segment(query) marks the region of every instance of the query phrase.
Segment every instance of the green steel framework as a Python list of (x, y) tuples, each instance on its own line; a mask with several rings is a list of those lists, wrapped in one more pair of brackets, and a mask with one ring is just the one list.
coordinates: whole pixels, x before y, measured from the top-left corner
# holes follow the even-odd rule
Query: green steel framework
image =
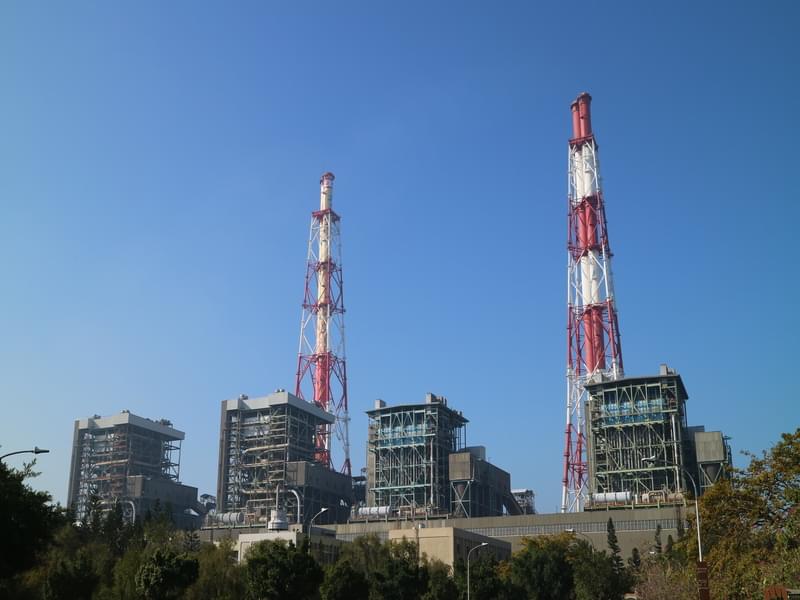
[[(590, 483), (590, 501), (587, 508), (601, 501), (611, 503), (615, 501), (642, 504), (654, 504), (683, 501), (683, 495), (687, 489), (682, 468), (685, 462), (683, 436), (687, 428), (685, 402), (688, 397), (680, 376), (671, 371), (660, 376), (632, 378), (588, 384), (588, 448)], [(654, 463), (645, 462), (649, 458), (656, 458)], [(609, 494), (620, 494), (613, 500)], [(624, 493), (629, 493), (631, 498), (625, 498)]]
[(82, 519), (88, 516), (93, 502), (99, 502), (103, 507), (128, 496), (127, 483), (129, 476), (141, 475), (151, 478), (178, 481), (181, 443), (179, 439), (128, 423), (108, 427), (77, 429), (73, 451), (77, 457), (77, 486), (72, 504), (77, 518)]
[[(287, 463), (291, 461), (302, 461), (315, 462), (315, 437), (317, 428), (325, 423), (309, 412), (285, 403), (253, 409), (243, 408), (228, 410), (223, 402), (222, 412), (221, 443), (218, 501), (222, 512), (244, 512), (249, 521), (267, 521), (270, 510), (276, 507), (276, 494), (279, 486), (287, 487)], [(287, 494), (285, 499), (287, 511), (291, 514), (297, 510), (296, 503), (291, 495)]]
[(400, 513), (421, 514), (434, 514), (447, 513), (450, 509), (448, 455), (466, 446), (466, 420), (461, 413), (446, 407), (446, 400), (430, 394), (426, 403), (379, 408), (369, 411), (368, 448), (368, 492), (370, 506), (388, 506)]

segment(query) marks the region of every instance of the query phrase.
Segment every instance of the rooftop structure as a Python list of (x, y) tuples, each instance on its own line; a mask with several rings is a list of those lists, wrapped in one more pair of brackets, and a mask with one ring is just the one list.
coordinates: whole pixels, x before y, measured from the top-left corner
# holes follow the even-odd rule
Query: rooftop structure
[(447, 407), (447, 399), (428, 393), (424, 403), (388, 406), (381, 400), (376, 401), (374, 409), (367, 412), (369, 421), (367, 463), (367, 502), (369, 507), (387, 507), (402, 514), (447, 514), (450, 509), (449, 455), (465, 447), (467, 419), (459, 412)]
[(235, 513), (251, 523), (266, 522), (272, 509), (280, 506), (302, 523), (309, 519), (322, 508), (330, 509), (317, 522), (332, 522), (349, 514), (352, 492), (350, 476), (332, 470), (319, 459), (317, 434), (321, 427), (334, 423), (334, 416), (315, 405), (283, 390), (278, 390), (268, 396), (252, 398), (243, 395), (236, 399), (223, 401), (221, 407), (219, 466), (218, 470), (217, 515)]
[[(179, 476), (181, 442), (185, 437), (184, 433), (172, 427), (170, 422), (164, 419), (156, 421), (137, 416), (127, 411), (107, 417), (96, 416), (75, 421), (67, 505), (73, 508), (78, 519), (87, 517), (94, 502), (106, 509), (116, 502), (134, 500), (138, 503), (143, 497), (144, 481), (165, 482), (180, 487)], [(153, 489), (158, 483), (151, 483), (148, 489)], [(151, 494), (153, 500), (158, 498), (159, 494)], [(140, 515), (144, 506), (139, 504)]]
[(536, 514), (535, 501), (535, 493), (530, 489), (513, 489), (512, 492), (518, 505), (519, 505), (522, 511), (522, 514)]

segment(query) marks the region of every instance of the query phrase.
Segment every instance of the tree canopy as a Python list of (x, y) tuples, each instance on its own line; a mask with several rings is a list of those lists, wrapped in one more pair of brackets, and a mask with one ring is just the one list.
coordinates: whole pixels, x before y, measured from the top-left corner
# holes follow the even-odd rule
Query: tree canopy
[[(275, 598), (326, 600), (464, 600), (467, 594), (466, 565), (458, 561), (453, 569), (421, 554), (412, 541), (383, 542), (376, 536), (365, 536), (340, 546), (338, 559), (323, 568), (305, 548), (276, 540), (253, 545), (243, 564), (238, 563), (230, 540), (218, 544), (202, 543), (197, 533), (177, 531), (165, 511), (156, 510), (135, 524), (125, 523), (119, 506), (104, 507), (97, 501), (85, 522), (75, 525), (61, 508), (52, 505), (49, 494), (33, 491), (24, 481), (34, 474), (30, 466), (15, 471), (0, 463), (0, 532), (4, 545), (0, 560), (0, 598), (59, 600), (235, 599), (268, 600)], [(522, 548), (505, 561), (497, 561), (490, 552), (476, 552), (470, 563), (470, 600), (619, 600), (634, 588), (641, 600), (690, 600), (698, 595), (694, 564), (698, 555), (693, 523), (674, 540), (669, 536), (663, 544), (660, 526), (654, 533), (652, 542), (623, 558), (613, 519), (607, 521), (607, 550), (599, 551), (573, 533), (523, 539)], [(704, 554), (709, 565), (712, 597), (716, 600), (741, 600), (762, 597), (765, 585), (800, 586), (800, 429), (783, 435), (775, 446), (758, 456), (749, 455), (749, 464), (712, 486), (700, 500)]]

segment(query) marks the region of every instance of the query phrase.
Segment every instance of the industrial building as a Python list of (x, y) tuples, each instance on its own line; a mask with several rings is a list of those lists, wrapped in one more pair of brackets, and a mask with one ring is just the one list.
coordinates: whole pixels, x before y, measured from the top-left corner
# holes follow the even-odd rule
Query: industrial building
[(446, 398), (428, 393), (423, 403), (388, 406), (381, 400), (376, 400), (374, 409), (367, 412), (369, 418), (367, 464), (367, 507), (360, 511), (361, 517), (387, 516), (398, 517), (426, 515), (448, 515), (471, 517), (523, 513), (512, 494), (509, 473), (487, 462), (483, 446), (466, 447), (466, 419), (461, 412), (448, 407)]
[(705, 432), (703, 427), (688, 427), (685, 406), (688, 395), (681, 376), (666, 365), (661, 365), (659, 375), (592, 382), (586, 386), (589, 394), (588, 418), (589, 496), (585, 509), (625, 504), (644, 505), (684, 502), (686, 493), (692, 491), (691, 477), (698, 486), (698, 494), (723, 475), (725, 465), (730, 464), (730, 453), (725, 439), (720, 432)]
[(333, 470), (318, 459), (317, 431), (334, 423), (334, 415), (281, 389), (264, 397), (252, 398), (243, 395), (236, 399), (223, 401), (221, 406), (220, 439), (216, 520), (223, 522), (227, 520), (267, 523), (271, 511), (278, 507), (297, 517), (299, 522), (306, 522), (324, 507), (327, 511), (316, 521), (320, 523), (346, 519), (350, 512), (353, 491), (350, 476)]
[(466, 517), (500, 516), (504, 514), (518, 515), (524, 513), (511, 489), (511, 477), (508, 472), (486, 461), (486, 450), (484, 446), (467, 447), (464, 451), (449, 454), (449, 474), (451, 501), (451, 517)]
[(120, 502), (129, 519), (135, 519), (158, 507), (171, 510), (173, 521), (180, 527), (198, 526), (200, 506), (197, 502), (197, 489), (179, 482), (181, 440), (185, 437), (184, 433), (173, 428), (170, 422), (163, 419), (155, 421), (124, 411), (109, 417), (96, 416), (75, 421), (67, 503), (79, 520), (87, 518), (93, 505), (97, 504), (103, 511)]
[(701, 495), (718, 481), (727, 476), (726, 468), (732, 465), (731, 449), (728, 443), (728, 438), (719, 431), (705, 431), (704, 426), (688, 427), (689, 436), (687, 440), (689, 457), (689, 465), (696, 465), (696, 484)]
[(375, 409), (368, 411), (367, 486), (367, 507), (381, 508), (405, 514), (435, 514), (448, 513), (450, 509), (449, 476), (449, 455), (466, 447), (466, 418), (459, 412), (448, 407), (446, 398), (427, 393), (424, 403), (390, 406), (381, 400), (375, 400)]
[(472, 556), (473, 560), (480, 556), (491, 555), (496, 561), (508, 560), (511, 556), (511, 544), (506, 541), (486, 536), (451, 526), (442, 526), (426, 527), (424, 523), (413, 523), (411, 527), (398, 528), (389, 530), (386, 535), (389, 542), (396, 542), (404, 540), (414, 542), (417, 546), (419, 554), (428, 558), (440, 561), (449, 567), (454, 568), (458, 562), (466, 563), (468, 553), (477, 547), (478, 552), (474, 552)]
[[(453, 518), (446, 516), (422, 516), (418, 518), (394, 519), (377, 517), (373, 520), (357, 520), (313, 528), (316, 537), (325, 528), (341, 542), (346, 543), (366, 535), (374, 535), (386, 542), (404, 537), (419, 543), (421, 551), (447, 562), (449, 549), (454, 548), (453, 561), (463, 557), (458, 548), (451, 545), (453, 538), (469, 541), (469, 534), (480, 536), (479, 542), (490, 539), (508, 543), (512, 552), (520, 551), (526, 538), (570, 533), (588, 541), (598, 550), (607, 550), (607, 523), (610, 516), (613, 520), (623, 556), (629, 556), (636, 547), (644, 557), (656, 547), (655, 531), (661, 527), (662, 544), (670, 536), (678, 540), (688, 528), (688, 522), (692, 517), (691, 510), (681, 504), (645, 507), (622, 507), (611, 510), (564, 513), (509, 515), (489, 517)], [(269, 533), (265, 524), (243, 524), (231, 524), (226, 528), (204, 528), (200, 533), (202, 539), (209, 542), (230, 537), (235, 543), (242, 535)], [(447, 532), (448, 527), (456, 530), (452, 534)]]

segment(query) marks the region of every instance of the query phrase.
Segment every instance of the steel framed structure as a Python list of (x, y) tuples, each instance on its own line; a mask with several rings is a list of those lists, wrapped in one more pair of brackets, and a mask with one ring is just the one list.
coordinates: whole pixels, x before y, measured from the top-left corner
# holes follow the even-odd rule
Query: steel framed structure
[(291, 514), (297, 514), (297, 501), (285, 491), (294, 485), (288, 473), (290, 463), (298, 461), (316, 462), (317, 453), (316, 436), (320, 428), (333, 420), (330, 416), (297, 399), (293, 402), (286, 392), (280, 391), (268, 397), (251, 399), (244, 396), (232, 401), (222, 401), (220, 444), (220, 457), (217, 500), (220, 512), (242, 512), (250, 523), (267, 522), (270, 510), (276, 507), (276, 494), (280, 494), (286, 510)]
[[(321, 176), (320, 210), (312, 212), (308, 248), (304, 295), (302, 309), (295, 393), (297, 397), (312, 402), (335, 417), (334, 424), (321, 424), (316, 435), (316, 460), (347, 475), (351, 474), (347, 380), (345, 350), (343, 284), (340, 229), (340, 217), (332, 208), (334, 174), (326, 173)], [(334, 456), (331, 437), (339, 441), (341, 456)]]
[[(638, 504), (658, 504), (683, 501), (687, 489), (682, 469), (687, 466), (685, 433), (687, 429), (685, 404), (687, 394), (680, 376), (672, 372), (656, 376), (631, 378), (589, 384), (587, 388), (589, 396), (589, 428), (590, 504), (594, 506), (619, 501)], [(645, 460), (656, 458), (652, 463)]]
[(368, 437), (368, 505), (373, 506), (386, 506), (400, 514), (447, 514), (450, 510), (449, 455), (465, 447), (467, 419), (460, 413), (447, 407), (445, 399), (429, 394), (426, 403), (388, 407), (384, 406), (367, 412), (369, 420)]
[(615, 379), (623, 376), (622, 352), (611, 267), (611, 256), (599, 167), (598, 149), (591, 125), (590, 95), (584, 92), (571, 104), (573, 136), (569, 141), (568, 168), (567, 369), (566, 419), (561, 511), (566, 512), (581, 511), (587, 496), (586, 435), (584, 408), (587, 401), (586, 386), (589, 381)]
[(97, 417), (76, 421), (73, 442), (72, 462), (70, 476), (68, 505), (73, 508), (78, 519), (86, 518), (95, 502), (106, 509), (118, 501), (128, 498), (128, 477), (140, 475), (153, 479), (179, 482), (181, 444), (184, 434), (172, 428), (170, 422), (165, 420), (151, 421), (124, 411), (111, 417)]

